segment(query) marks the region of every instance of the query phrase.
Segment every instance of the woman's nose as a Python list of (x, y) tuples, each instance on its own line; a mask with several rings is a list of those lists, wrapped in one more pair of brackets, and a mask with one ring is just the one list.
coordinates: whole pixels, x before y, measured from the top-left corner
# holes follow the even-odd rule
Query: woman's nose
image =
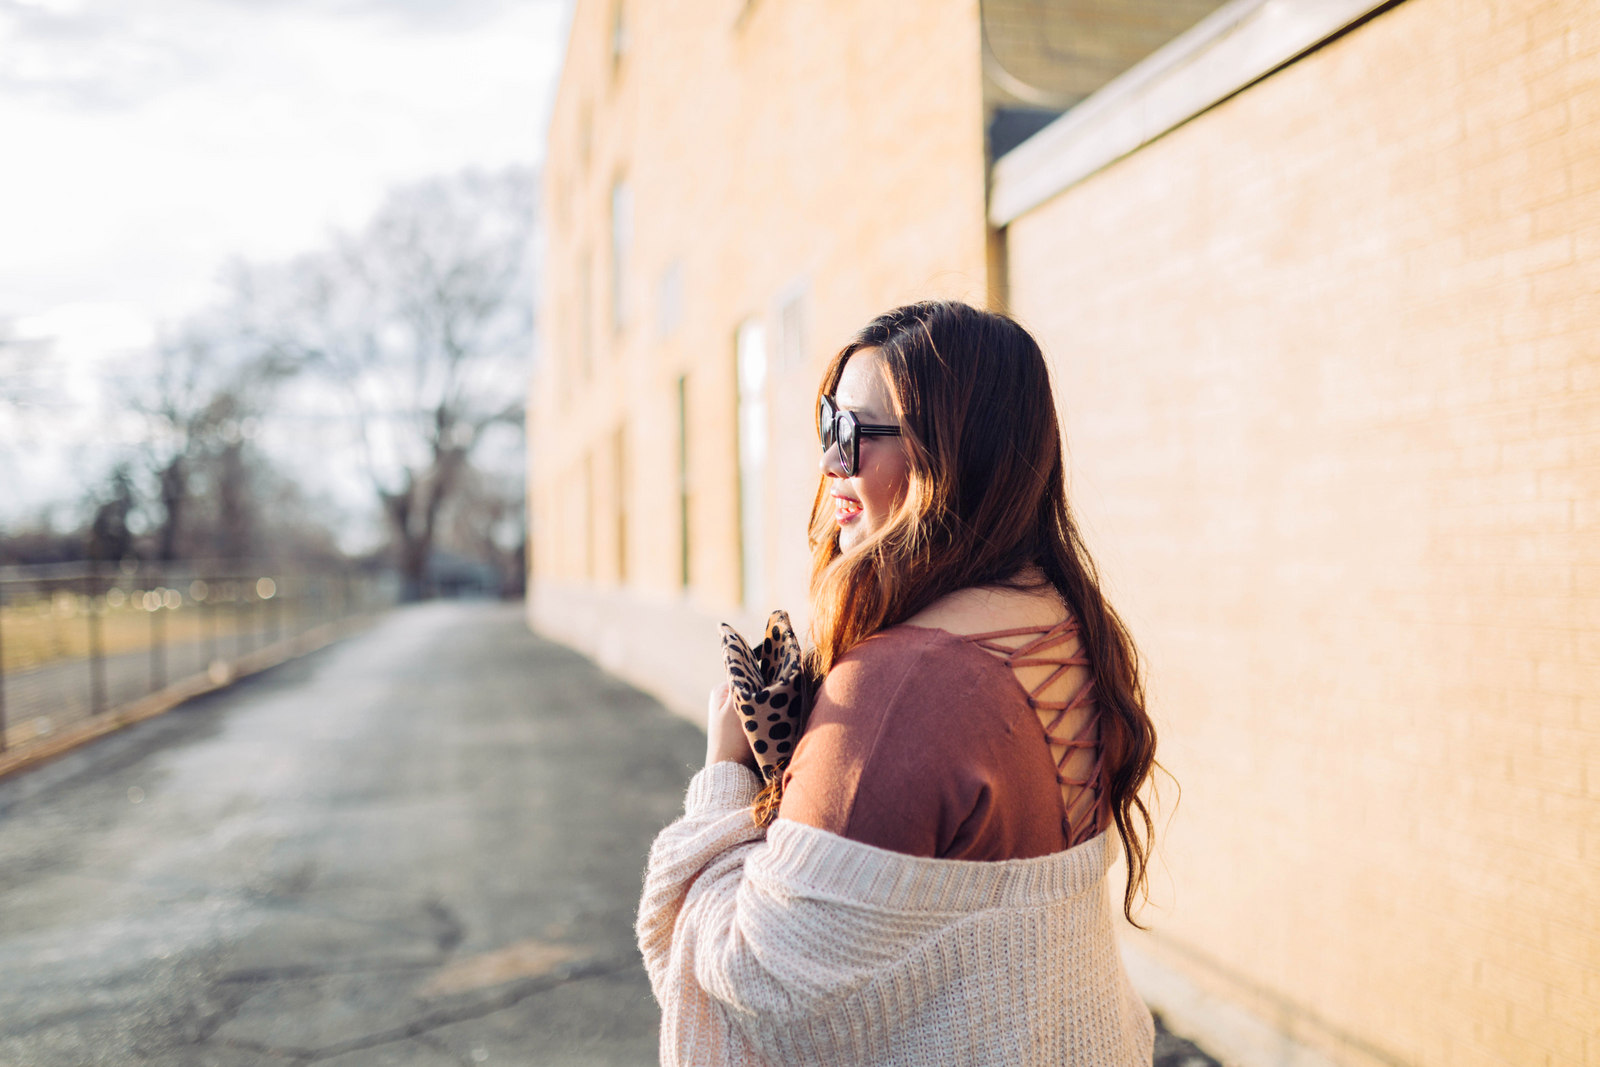
[(842, 478), (846, 476), (844, 472), (837, 445), (831, 445), (823, 450), (819, 463), (820, 470), (825, 476)]

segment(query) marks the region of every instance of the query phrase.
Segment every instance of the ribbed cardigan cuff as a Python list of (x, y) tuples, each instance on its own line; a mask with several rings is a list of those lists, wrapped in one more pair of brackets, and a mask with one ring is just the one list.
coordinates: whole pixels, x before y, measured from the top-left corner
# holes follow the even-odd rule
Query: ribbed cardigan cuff
[(761, 778), (744, 764), (732, 761), (718, 761), (698, 772), (690, 781), (685, 800), (685, 814), (692, 815), (748, 808), (753, 804), (762, 787)]

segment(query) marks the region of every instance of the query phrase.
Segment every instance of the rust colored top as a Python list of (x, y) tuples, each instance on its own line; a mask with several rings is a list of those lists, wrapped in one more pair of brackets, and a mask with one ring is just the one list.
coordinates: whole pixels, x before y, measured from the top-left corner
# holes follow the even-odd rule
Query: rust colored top
[(1051, 627), (1027, 627), (968, 635), (904, 624), (878, 633), (844, 654), (825, 678), (788, 770), (779, 815), (856, 841), (915, 856), (973, 860), (1023, 859), (1057, 852), (1092, 838), (1109, 824), (1101, 780), (1096, 710), (1075, 620), (1069, 617)]

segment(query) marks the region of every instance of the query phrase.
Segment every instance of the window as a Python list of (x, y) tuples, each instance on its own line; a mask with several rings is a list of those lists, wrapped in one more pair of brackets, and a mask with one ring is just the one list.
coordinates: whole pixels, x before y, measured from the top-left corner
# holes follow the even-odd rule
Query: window
[(625, 426), (618, 426), (613, 435), (613, 506), (615, 522), (615, 573), (618, 584), (626, 583), (628, 575), (628, 495), (627, 488), (628, 472), (627, 439)]
[(580, 106), (578, 121), (578, 148), (580, 165), (582, 173), (587, 175), (591, 160), (593, 140), (593, 127), (591, 107), (587, 101)]
[(806, 297), (803, 290), (793, 294), (781, 304), (778, 315), (779, 321), (778, 357), (777, 362), (779, 370), (785, 373), (805, 369), (805, 339)]
[(595, 506), (596, 496), (594, 482), (596, 473), (593, 452), (585, 453), (582, 466), (581, 487), (582, 504), (581, 509), (583, 535), (581, 544), (583, 575), (593, 583), (596, 577), (594, 538), (597, 528), (595, 520)]
[(580, 378), (587, 383), (593, 376), (594, 364), (593, 313), (593, 283), (591, 258), (586, 248), (580, 257), (579, 264), (578, 328), (579, 338)]
[(680, 546), (680, 586), (687, 589), (690, 584), (689, 500), (687, 391), (686, 376), (679, 376), (676, 380), (677, 446), (677, 482)]
[(657, 304), (657, 330), (661, 339), (667, 339), (675, 333), (681, 324), (683, 315), (683, 270), (681, 260), (675, 260), (663, 271), (658, 285)]
[(765, 596), (765, 531), (768, 418), (766, 396), (767, 366), (765, 328), (759, 319), (748, 319), (740, 326), (736, 338), (736, 352), (739, 503), (739, 538), (741, 561), (741, 599), (746, 606), (759, 607)]
[(611, 202), (611, 292), (613, 328), (618, 331), (623, 330), (628, 318), (627, 285), (628, 261), (632, 240), (633, 218), (633, 203), (630, 187), (625, 180), (620, 179), (613, 184)]
[(610, 44), (613, 76), (619, 71), (629, 44), (624, 0), (617, 0), (614, 4)]

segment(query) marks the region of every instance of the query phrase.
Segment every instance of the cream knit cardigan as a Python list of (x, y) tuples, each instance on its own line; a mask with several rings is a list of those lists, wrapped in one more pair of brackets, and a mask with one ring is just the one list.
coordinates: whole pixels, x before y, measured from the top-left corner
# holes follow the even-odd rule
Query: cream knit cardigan
[(636, 931), (653, 991), (662, 1008), (661, 1064), (850, 1067), (874, 1065), (1084, 1065), (1088, 1067), (1147, 1067), (1152, 1063), (1153, 1020), (1126, 977), (1114, 939), (1106, 883), (1112, 836), (1106, 833), (1064, 852), (1033, 859), (989, 862), (930, 859), (893, 853), (780, 817), (767, 832), (753, 826), (749, 808), (761, 785), (755, 773), (740, 764), (721, 761), (702, 771), (689, 783), (685, 815), (662, 831), (651, 849)]

